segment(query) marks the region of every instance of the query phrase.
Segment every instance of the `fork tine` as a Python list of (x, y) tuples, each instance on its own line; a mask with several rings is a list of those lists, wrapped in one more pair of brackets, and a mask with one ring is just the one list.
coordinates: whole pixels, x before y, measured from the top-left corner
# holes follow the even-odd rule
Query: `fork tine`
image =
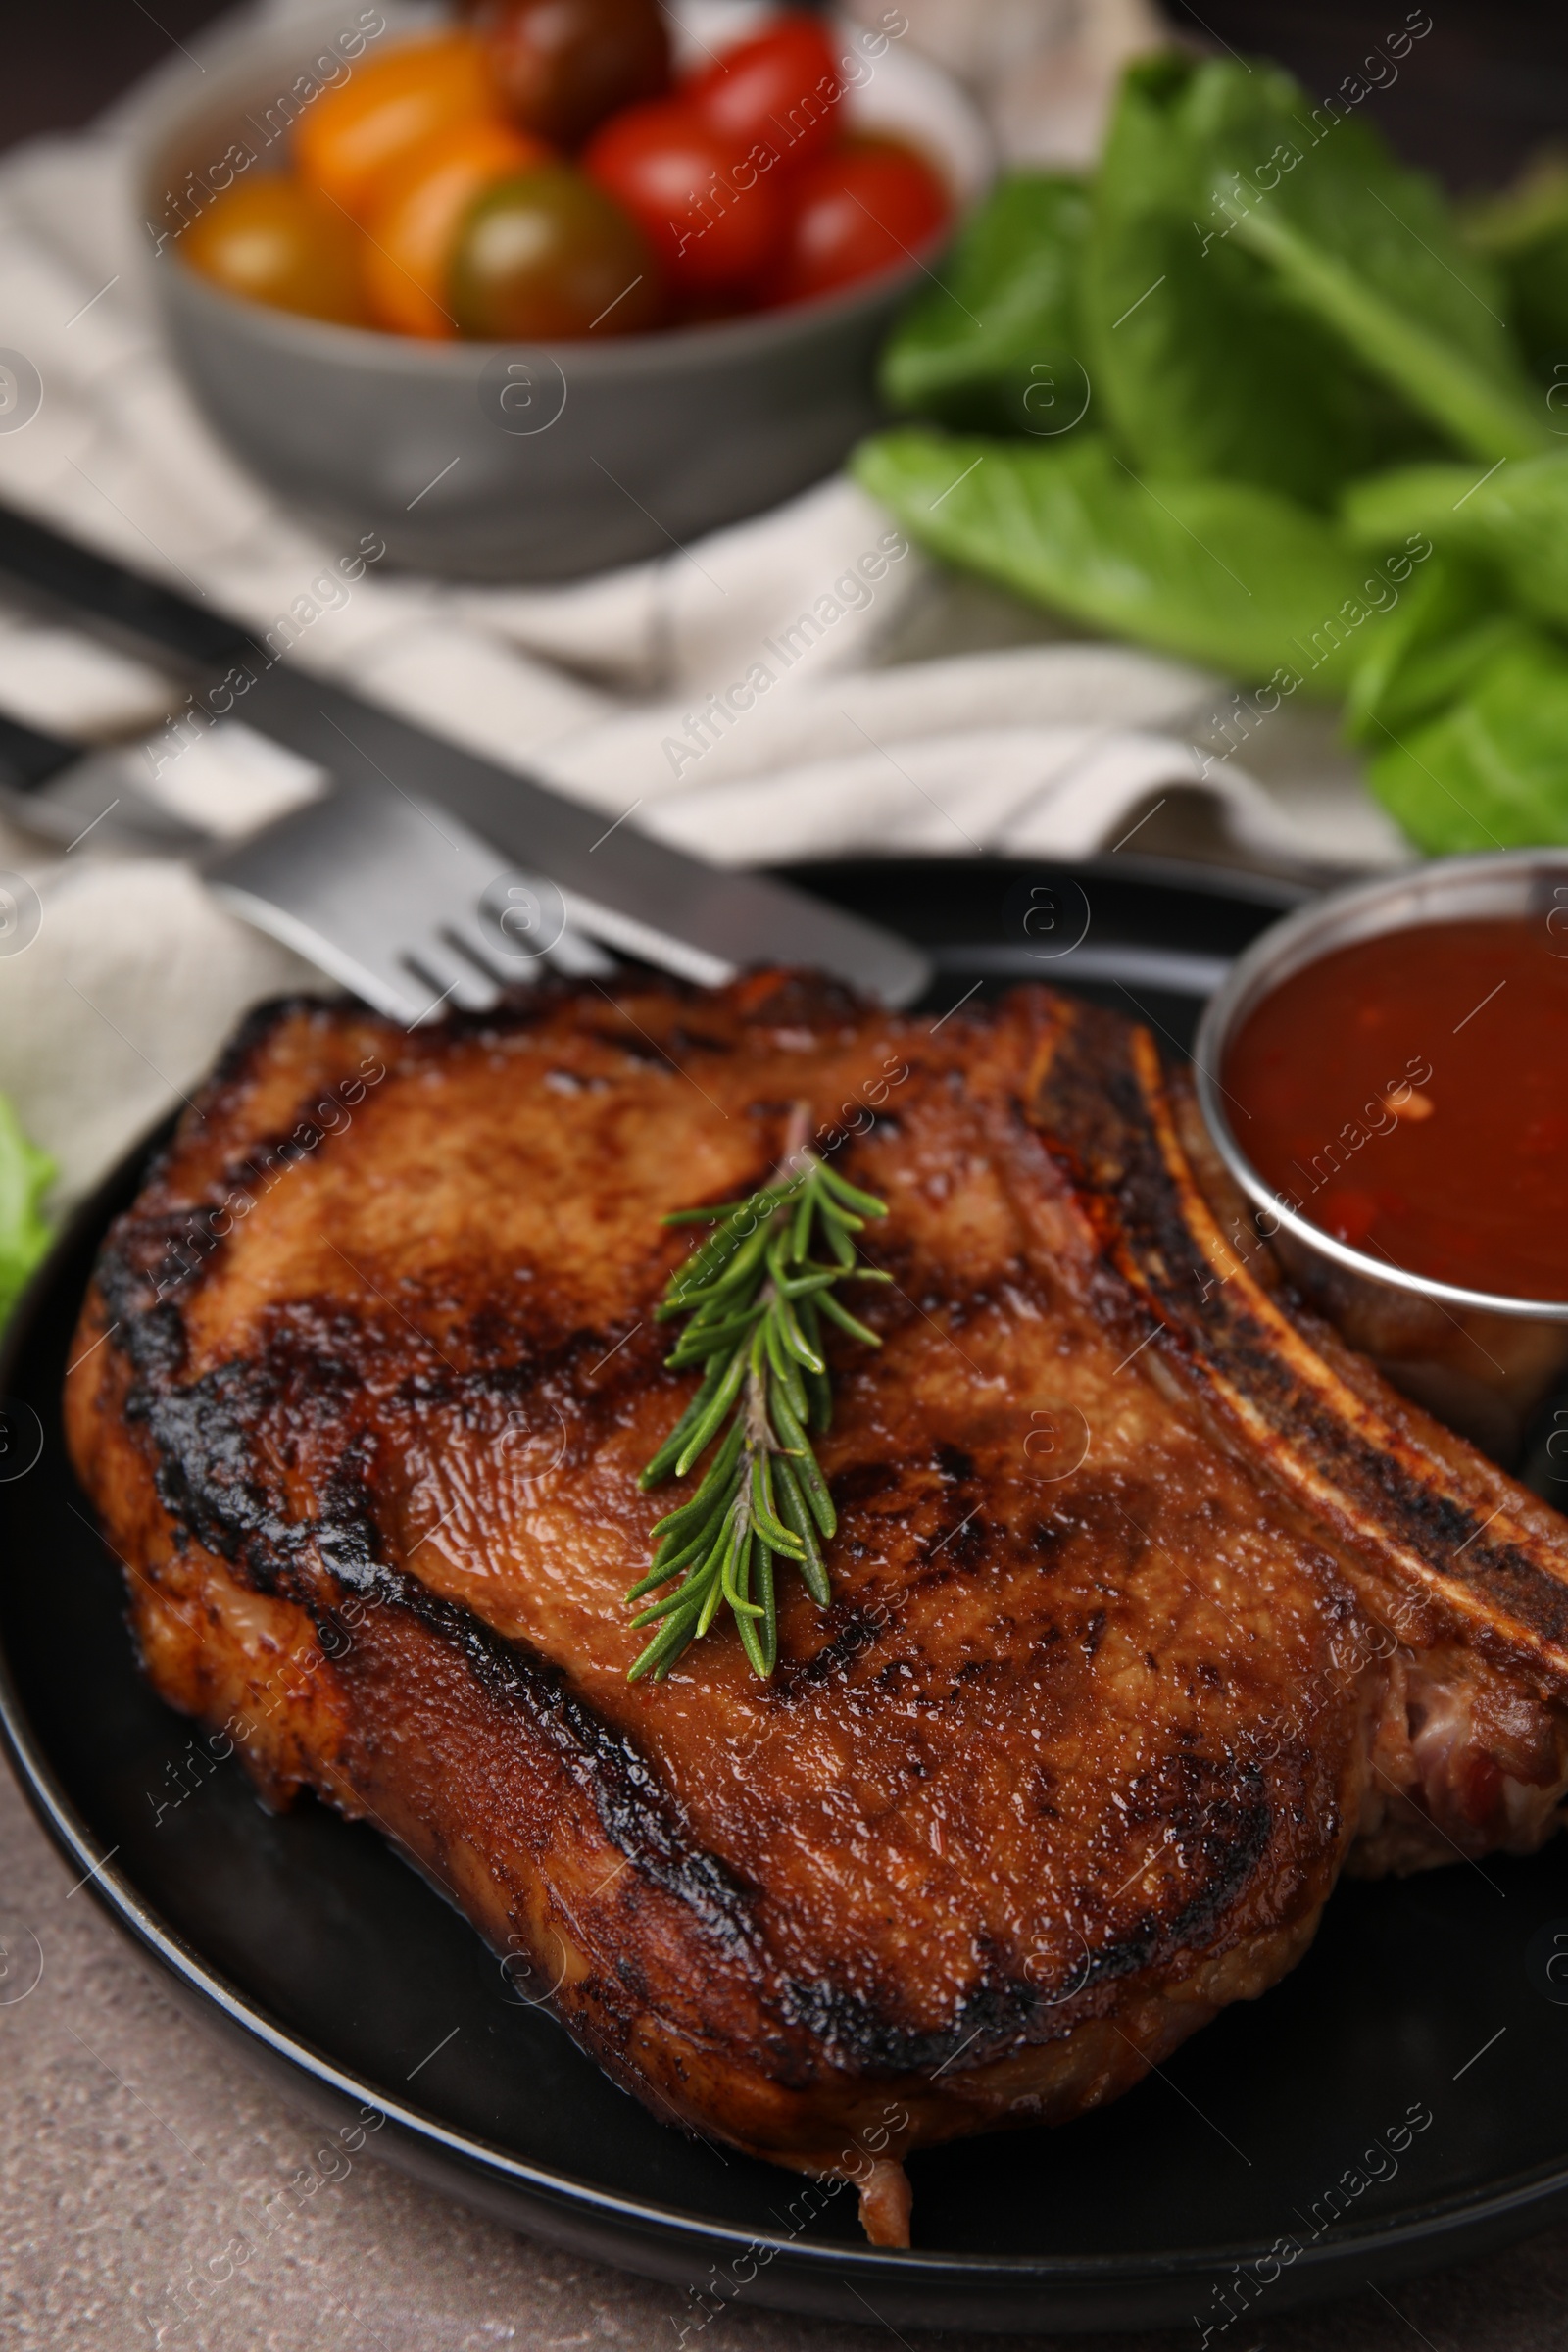
[[(445, 808), (431, 809), (407, 795), (353, 780), (208, 863), (211, 885), (237, 912), (289, 945), (378, 1009), (412, 1027), (452, 1004), (476, 1012), (491, 1008), (503, 989), (536, 979), (565, 921), (561, 893), (548, 881), (504, 867), (494, 851)], [(583, 965), (580, 940), (564, 954)]]
[(475, 1012), (491, 1009), (502, 992), (494, 979), (473, 968), (466, 957), (455, 952), (439, 934), (429, 933), (401, 952), (405, 965), (430, 981), (443, 1001), (461, 1009)]
[(534, 976), (528, 971), (508, 973), (501, 970), (496, 960), (487, 951), (487, 944), (480, 929), (471, 922), (459, 918), (442, 924), (442, 936), (451, 948), (469, 961), (497, 993), (521, 981), (525, 983)]

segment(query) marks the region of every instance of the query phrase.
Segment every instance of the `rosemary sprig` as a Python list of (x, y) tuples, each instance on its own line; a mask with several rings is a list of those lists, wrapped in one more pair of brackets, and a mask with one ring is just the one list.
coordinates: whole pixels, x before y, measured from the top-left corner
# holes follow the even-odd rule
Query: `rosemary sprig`
[(832, 1598), (821, 1546), (836, 1531), (836, 1513), (808, 1434), (828, 1428), (833, 1400), (822, 1344), (823, 1319), (874, 1348), (882, 1343), (833, 1296), (843, 1280), (885, 1282), (891, 1277), (858, 1262), (854, 1238), (869, 1218), (887, 1215), (885, 1204), (853, 1185), (800, 1144), (787, 1151), (775, 1180), (746, 1200), (669, 1214), (665, 1225), (710, 1223), (714, 1229), (670, 1277), (658, 1319), (689, 1318), (666, 1361), (673, 1368), (704, 1366), (699, 1388), (672, 1432), (640, 1476), (643, 1489), (691, 1474), (708, 1448), (715, 1447), (693, 1494), (656, 1525), (654, 1564), (626, 1595), (629, 1604), (674, 1585), (639, 1610), (632, 1625), (656, 1629), (627, 1676), (663, 1678), (691, 1642), (709, 1632), (722, 1606), (731, 1610), (750, 1665), (760, 1678), (772, 1674), (777, 1652), (775, 1563), (793, 1563), (818, 1606)]

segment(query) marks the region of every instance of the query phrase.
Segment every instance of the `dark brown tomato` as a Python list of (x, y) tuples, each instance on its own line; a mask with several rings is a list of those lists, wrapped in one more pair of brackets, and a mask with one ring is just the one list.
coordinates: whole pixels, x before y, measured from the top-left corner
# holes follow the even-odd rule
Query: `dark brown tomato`
[(670, 82), (669, 41), (657, 0), (479, 0), (467, 13), (485, 50), (489, 72), (501, 102), (522, 128), (561, 146), (575, 147), (608, 116), (630, 103), (663, 94)]
[(461, 332), (473, 338), (504, 340), (636, 333), (661, 323), (662, 287), (658, 264), (639, 228), (612, 198), (569, 165), (545, 165), (508, 178), (486, 191), (470, 209), (459, 234), (451, 275), (451, 302)]

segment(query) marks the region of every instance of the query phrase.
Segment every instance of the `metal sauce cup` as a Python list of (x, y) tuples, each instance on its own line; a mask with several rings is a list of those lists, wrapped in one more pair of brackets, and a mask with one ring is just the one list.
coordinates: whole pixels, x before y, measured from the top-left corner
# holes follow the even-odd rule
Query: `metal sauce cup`
[(1228, 1174), (1254, 1206), (1256, 1225), (1300, 1292), (1401, 1391), (1501, 1461), (1517, 1458), (1527, 1422), (1568, 1364), (1568, 1300), (1530, 1299), (1470, 1290), (1416, 1273), (1369, 1254), (1321, 1230), (1253, 1168), (1231, 1124), (1236, 1105), (1221, 1084), (1228, 1049), (1254, 1007), (1286, 979), (1333, 951), (1367, 938), (1441, 921), (1505, 917), (1540, 923), (1559, 954), (1568, 959), (1568, 850), (1530, 850), (1446, 859), (1316, 900), (1269, 929), (1244, 954), (1207, 1006), (1195, 1045), (1197, 1096), (1210, 1136)]

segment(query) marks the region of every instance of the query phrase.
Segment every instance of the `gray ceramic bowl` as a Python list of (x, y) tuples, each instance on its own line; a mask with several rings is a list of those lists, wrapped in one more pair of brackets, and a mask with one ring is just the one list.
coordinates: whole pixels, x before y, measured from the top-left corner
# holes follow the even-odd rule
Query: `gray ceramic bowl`
[[(237, 145), (263, 172), (285, 159), (287, 94), (357, 10), (343, 0), (318, 15), (246, 30), (205, 51), (202, 80), (181, 76), (143, 113), (137, 179), (152, 245), (166, 228), (153, 271), (171, 345), (202, 409), (243, 461), (293, 509), (341, 532), (379, 531), (393, 560), (460, 577), (522, 580), (563, 578), (660, 554), (789, 497), (829, 472), (877, 418), (871, 383), (876, 350), (899, 307), (924, 278), (920, 262), (836, 297), (716, 326), (531, 348), (473, 343), (439, 344), (321, 323), (223, 295), (180, 262), (177, 232)], [(983, 189), (991, 165), (985, 129), (956, 85), (898, 38), (867, 58), (868, 77), (849, 102), (860, 124), (905, 130), (941, 161), (961, 206)], [(697, 0), (677, 13), (685, 41), (733, 40), (766, 10)], [(430, 22), (426, 14), (387, 7), (379, 46)], [(844, 51), (866, 44), (864, 32), (840, 24)]]
[(1554, 938), (1568, 886), (1568, 852), (1544, 848), (1446, 859), (1317, 899), (1272, 927), (1241, 957), (1208, 1006), (1195, 1043), (1196, 1086), (1204, 1120), (1227, 1171), (1262, 1219), (1259, 1227), (1298, 1285), (1355, 1346), (1374, 1357), (1396, 1386), (1502, 1459), (1515, 1455), (1529, 1417), (1568, 1365), (1568, 1300), (1532, 1300), (1463, 1289), (1378, 1259), (1325, 1232), (1270, 1187), (1238, 1143), (1221, 1075), (1229, 1047), (1254, 1006), (1294, 973), (1335, 950), (1373, 936), (1442, 921), (1502, 916), (1551, 924)]

